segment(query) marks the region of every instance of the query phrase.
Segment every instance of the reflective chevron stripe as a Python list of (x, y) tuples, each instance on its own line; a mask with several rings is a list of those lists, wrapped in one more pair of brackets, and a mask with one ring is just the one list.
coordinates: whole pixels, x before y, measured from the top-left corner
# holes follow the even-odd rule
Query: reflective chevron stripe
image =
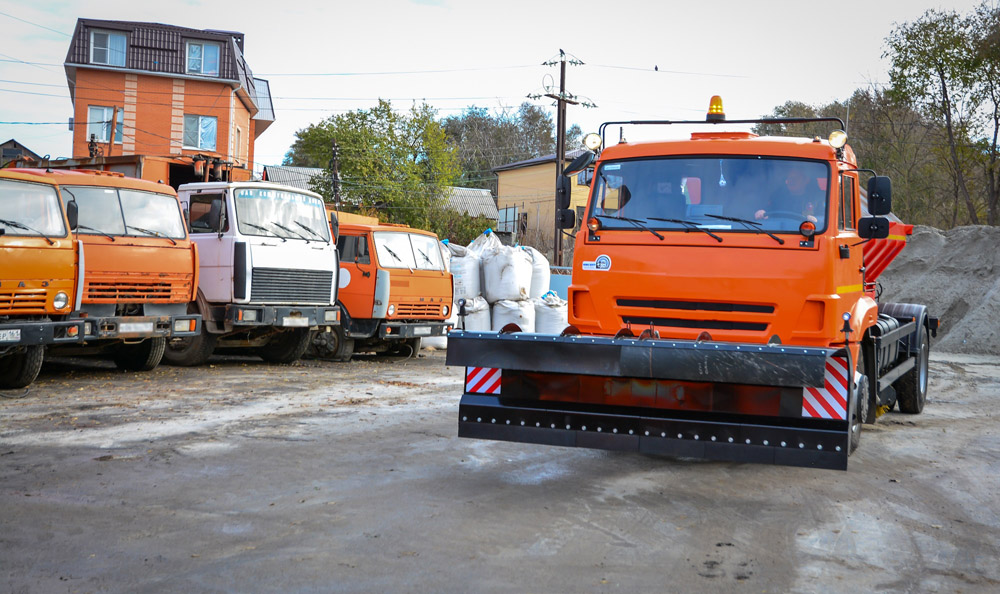
[(849, 400), (847, 359), (842, 357), (830, 357), (826, 361), (824, 388), (803, 387), (803, 401), (802, 416), (814, 418), (837, 419), (846, 420), (848, 400)]
[(502, 369), (496, 368), (466, 367), (466, 392), (471, 393), (494, 394), (500, 394)]

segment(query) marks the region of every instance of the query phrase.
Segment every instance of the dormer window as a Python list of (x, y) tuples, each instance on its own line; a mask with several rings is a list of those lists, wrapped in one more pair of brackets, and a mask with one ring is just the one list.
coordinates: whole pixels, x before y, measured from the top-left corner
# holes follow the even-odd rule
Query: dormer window
[(220, 46), (214, 43), (196, 42), (187, 42), (187, 73), (209, 76), (219, 76)]
[(91, 51), (90, 60), (92, 64), (96, 64), (125, 67), (127, 44), (127, 34), (120, 32), (93, 30), (91, 34), (90, 45)]

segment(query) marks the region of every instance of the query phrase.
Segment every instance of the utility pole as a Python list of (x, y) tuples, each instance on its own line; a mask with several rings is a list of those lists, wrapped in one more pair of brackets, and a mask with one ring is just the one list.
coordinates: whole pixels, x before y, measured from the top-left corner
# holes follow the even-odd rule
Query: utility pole
[(115, 140), (118, 116), (118, 108), (119, 107), (115, 106), (113, 112), (111, 123), (110, 137), (108, 149), (106, 156), (112, 156), (114, 142)]
[[(560, 69), (559, 94), (548, 92), (543, 95), (528, 95), (529, 98), (547, 97), (555, 100), (557, 105), (556, 158), (556, 188), (564, 166), (566, 149), (565, 145), (566, 125), (566, 105), (582, 105), (586, 107), (597, 107), (588, 101), (578, 101), (576, 96), (566, 91), (566, 64), (580, 65), (584, 63), (576, 58), (568, 58), (565, 52), (560, 48), (558, 61), (550, 61), (542, 64), (548, 66), (559, 63)], [(554, 234), (554, 265), (563, 266), (562, 231), (558, 224), (558, 198), (554, 196), (554, 218), (553, 222)]]
[(333, 188), (335, 206), (339, 210), (341, 200), (340, 193), (341, 180), (339, 174), (339, 147), (335, 139), (332, 142), (332, 156), (330, 164), (331, 172), (331, 180)]

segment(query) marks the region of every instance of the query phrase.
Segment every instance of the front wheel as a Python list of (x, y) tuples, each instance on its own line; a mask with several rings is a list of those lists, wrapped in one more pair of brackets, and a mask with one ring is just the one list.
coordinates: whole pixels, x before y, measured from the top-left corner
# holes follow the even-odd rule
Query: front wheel
[(149, 371), (153, 369), (160, 363), (165, 351), (166, 339), (161, 336), (144, 340), (137, 344), (122, 344), (117, 347), (113, 359), (119, 369), (130, 371)]
[(354, 339), (347, 337), (343, 326), (334, 326), (330, 332), (320, 332), (315, 335), (312, 344), (312, 350), (319, 359), (329, 360), (343, 362), (350, 361), (354, 350), (355, 343)]
[(901, 412), (911, 414), (918, 414), (922, 412), (926, 399), (928, 385), (929, 365), (929, 347), (930, 339), (929, 332), (925, 327), (919, 330), (921, 338), (914, 367), (898, 379), (896, 383), (897, 393), (897, 404)]
[(862, 427), (868, 416), (871, 389), (868, 376), (866, 358), (864, 354), (864, 347), (859, 352), (859, 358), (856, 375), (858, 378), (852, 398), (850, 416), (850, 440), (848, 453), (852, 454), (860, 444)]
[(264, 346), (259, 348), (258, 353), (263, 360), (272, 363), (288, 364), (300, 359), (310, 344), (311, 332), (310, 328), (296, 328), (279, 333), (272, 337)]
[(22, 346), (17, 352), (0, 357), (0, 389), (17, 389), (26, 387), (36, 379), (42, 366), (44, 355), (44, 347), (40, 345)]
[(194, 336), (169, 339), (163, 357), (169, 364), (177, 366), (196, 366), (204, 364), (213, 353), (217, 339), (217, 335), (209, 333), (203, 321), (200, 333)]

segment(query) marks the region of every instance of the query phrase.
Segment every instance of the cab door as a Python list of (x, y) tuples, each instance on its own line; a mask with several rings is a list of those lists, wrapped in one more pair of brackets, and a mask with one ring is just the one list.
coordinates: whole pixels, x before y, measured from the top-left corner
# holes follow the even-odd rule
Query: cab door
[(338, 248), (340, 259), (339, 282), (339, 300), (352, 319), (369, 319), (373, 310), (376, 275), (376, 268), (371, 253), (370, 234), (352, 234), (342, 228), (338, 243)]
[(221, 192), (192, 194), (181, 197), (182, 202), (187, 201), (186, 207), (189, 214), (189, 237), (198, 245), (200, 266), (199, 285), (202, 292), (209, 301), (227, 303), (233, 301), (233, 259), (234, 241), (233, 234), (229, 232), (230, 224), (225, 193)]

